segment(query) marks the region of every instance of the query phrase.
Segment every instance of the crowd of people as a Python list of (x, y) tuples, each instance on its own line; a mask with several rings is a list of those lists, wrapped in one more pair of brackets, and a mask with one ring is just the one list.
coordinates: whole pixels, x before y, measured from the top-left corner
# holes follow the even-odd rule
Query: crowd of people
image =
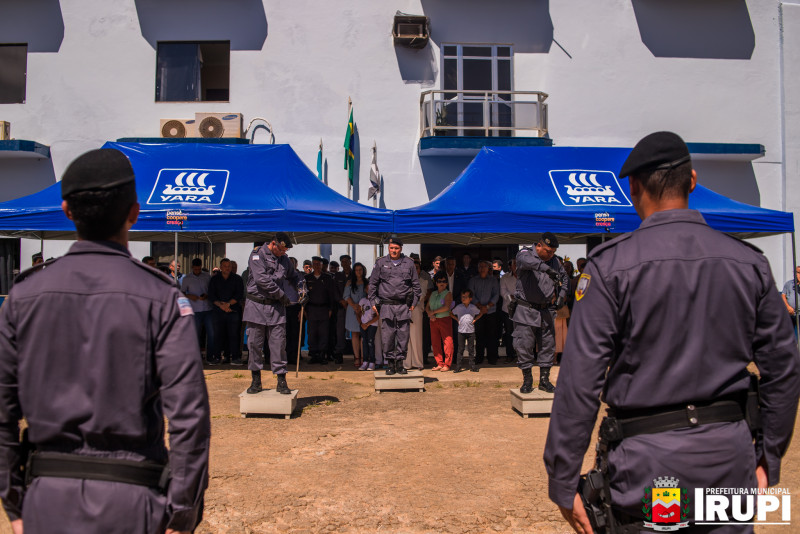
[[(517, 278), (516, 259), (475, 260), (471, 253), (464, 253), (461, 258), (436, 256), (428, 269), (423, 269), (419, 254), (411, 253), (408, 257), (414, 262), (422, 291), (420, 305), (412, 312), (407, 356), (404, 365), (407, 370), (430, 368), (435, 371), (477, 371), (482, 364), (496, 365), (500, 361), (499, 348), (504, 346), (507, 364), (517, 361), (513, 340), (514, 324), (509, 315), (509, 304), (514, 300)], [(343, 363), (345, 353), (353, 355), (353, 367), (363, 371), (385, 368), (378, 325), (379, 315), (372, 309), (367, 297), (370, 273), (362, 262), (353, 264), (350, 255), (341, 255), (338, 261), (315, 256), (300, 263), (295, 257), (288, 257), (292, 264), (302, 274), (298, 283), (308, 295), (301, 326), (299, 295), (286, 308), (286, 354), (288, 363), (296, 363), (301, 329), (308, 348), (308, 364)], [(247, 363), (242, 350), (244, 327), (243, 316), (248, 269), (239, 276), (237, 263), (225, 257), (211, 270), (198, 258), (193, 258), (190, 273), (181, 273), (179, 262), (177, 278), (180, 289), (191, 302), (200, 346), (205, 348), (205, 363), (212, 366), (222, 364), (241, 366)], [(559, 308), (555, 325), (556, 356), (562, 351), (577, 281), (586, 263), (585, 258), (578, 258), (576, 271), (569, 258), (555, 257), (568, 274), (569, 282), (564, 305)], [(176, 262), (160, 268), (174, 278)], [(141, 261), (156, 268), (155, 259), (147, 255)], [(262, 245), (254, 244), (255, 251)]]

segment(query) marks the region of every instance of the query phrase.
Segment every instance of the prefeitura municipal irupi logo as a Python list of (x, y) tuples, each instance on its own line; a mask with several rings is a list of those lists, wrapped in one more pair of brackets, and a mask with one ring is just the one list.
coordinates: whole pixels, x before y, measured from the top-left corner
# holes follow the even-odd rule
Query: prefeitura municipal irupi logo
[(653, 480), (653, 487), (646, 487), (644, 496), (642, 500), (643, 504), (642, 510), (646, 519), (643, 525), (656, 531), (663, 532), (675, 531), (688, 526), (690, 497), (687, 490), (679, 488), (679, 479), (672, 477), (662, 477)]

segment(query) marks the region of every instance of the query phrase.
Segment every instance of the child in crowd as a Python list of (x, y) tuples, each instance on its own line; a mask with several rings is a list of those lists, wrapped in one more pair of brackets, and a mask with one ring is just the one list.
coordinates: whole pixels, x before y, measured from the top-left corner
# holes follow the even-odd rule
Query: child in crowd
[(379, 316), (375, 313), (369, 300), (365, 297), (359, 301), (362, 311), (360, 317), (361, 327), (363, 332), (362, 336), (362, 351), (363, 363), (358, 369), (362, 371), (374, 371), (376, 359), (375, 354), (375, 337), (378, 327)]
[(460, 294), (461, 303), (454, 307), (451, 313), (451, 317), (458, 322), (458, 348), (456, 354), (456, 363), (454, 372), (457, 373), (468, 368), (464, 363), (463, 353), (466, 344), (469, 357), (469, 369), (473, 372), (478, 372), (478, 368), (475, 363), (475, 324), (484, 314), (479, 308), (472, 303), (473, 293), (468, 289), (464, 289)]

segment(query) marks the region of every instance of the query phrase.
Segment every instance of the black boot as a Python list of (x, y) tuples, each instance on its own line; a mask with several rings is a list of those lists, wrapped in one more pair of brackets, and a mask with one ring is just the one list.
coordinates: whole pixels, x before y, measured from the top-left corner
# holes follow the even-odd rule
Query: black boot
[(386, 375), (394, 375), (396, 372), (396, 362), (399, 360), (387, 360), (387, 368), (385, 372)]
[(527, 368), (522, 370), (523, 378), (523, 383), (520, 388), (520, 393), (527, 394), (532, 392), (533, 387), (532, 368)]
[(407, 370), (404, 366), (404, 360), (396, 360), (396, 370), (398, 374), (405, 375), (407, 374)]
[(277, 382), (276, 391), (281, 394), (291, 394), (291, 391), (287, 384), (286, 379), (286, 373), (277, 375)]
[(541, 367), (540, 370), (540, 377), (538, 387), (538, 389), (544, 391), (548, 393), (555, 393), (555, 387), (549, 380), (550, 370), (549, 366), (548, 368)]
[(252, 378), (252, 382), (250, 386), (247, 390), (247, 394), (254, 394), (258, 393), (262, 391), (261, 371), (251, 371)]

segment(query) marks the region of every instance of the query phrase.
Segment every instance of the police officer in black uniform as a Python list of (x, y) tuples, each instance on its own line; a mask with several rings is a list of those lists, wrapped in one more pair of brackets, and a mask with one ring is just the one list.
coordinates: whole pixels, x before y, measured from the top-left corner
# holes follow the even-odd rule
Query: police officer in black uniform
[(410, 331), (411, 313), (421, 298), (421, 289), (414, 261), (410, 258), (402, 254), (402, 241), (396, 237), (391, 237), (388, 244), (389, 254), (378, 259), (372, 271), (369, 282), (368, 297), (375, 312), (380, 314), (381, 337), (383, 354), (388, 366), (386, 375), (401, 374), (408, 374), (402, 363), (406, 357)]
[[(696, 488), (752, 488), (778, 484), (782, 458), (790, 442), (800, 391), (800, 360), (791, 327), (765, 257), (754, 247), (709, 228), (700, 212), (688, 209), (688, 196), (697, 183), (688, 148), (679, 135), (659, 131), (642, 139), (630, 153), (619, 175), (628, 178), (632, 203), (643, 221), (638, 229), (595, 248), (579, 281), (544, 456), (549, 479), (549, 495), (577, 532), (590, 531), (590, 520), (578, 497), (579, 471), (593, 430), (601, 398), (610, 408), (601, 426), (597, 468), (583, 484), (587, 497), (601, 513), (591, 518), (606, 522), (608, 532), (639, 532), (646, 517), (641, 505), (645, 487), (652, 487), (654, 479), (675, 479), (693, 500)], [(752, 532), (752, 525), (693, 526), (691, 532)], [(761, 429), (757, 423), (757, 396), (748, 393), (754, 381), (746, 367), (754, 361), (759, 373)]]
[(264, 343), (268, 343), (271, 370), (277, 377), (276, 392), (283, 394), (292, 393), (286, 382), (287, 363), (286, 350), (286, 308), (292, 305), (292, 301), (287, 295), (287, 284), (297, 285), (298, 274), (285, 252), (293, 246), (287, 233), (278, 232), (273, 239), (251, 253), (248, 263), (249, 277), (246, 288), (246, 300), (243, 318), (247, 323), (247, 328), (249, 359), (248, 367), (251, 371), (252, 382), (246, 393), (253, 394), (262, 392), (261, 371), (264, 367)]
[[(64, 256), (45, 263), (46, 268), (29, 278), (32, 269), (20, 274), (0, 312), (0, 498), (16, 533), (41, 534), (68, 532), (189, 533), (202, 519), (204, 492), (207, 486), (210, 427), (208, 399), (191, 305), (169, 277), (131, 257), (127, 248), (128, 232), (139, 216), (133, 168), (125, 155), (114, 149), (99, 149), (84, 154), (69, 165), (61, 182), (64, 214), (75, 223), (78, 239)], [(20, 421), (24, 417), (27, 423), (27, 439), (20, 443)], [(31, 446), (33, 450), (25, 475), (19, 470)], [(169, 452), (165, 446), (165, 416), (169, 424)]]
[(308, 302), (306, 306), (306, 313), (309, 349), (309, 363), (327, 364), (325, 353), (329, 346), (329, 337), (331, 333), (330, 322), (339, 300), (333, 277), (322, 270), (323, 258), (314, 255), (312, 259), (312, 273), (305, 275), (305, 279)]
[(555, 319), (558, 308), (564, 305), (568, 286), (568, 276), (555, 253), (559, 245), (556, 235), (546, 231), (532, 248), (523, 248), (516, 256), (517, 281), (514, 300), (510, 306), (509, 314), (514, 322), (513, 347), (517, 354), (518, 363), (523, 375), (523, 383), (520, 388), (520, 393), (530, 393), (533, 388), (532, 366), (538, 364), (540, 373), (538, 389), (552, 394), (556, 390), (549, 379), (550, 371), (555, 361)]

